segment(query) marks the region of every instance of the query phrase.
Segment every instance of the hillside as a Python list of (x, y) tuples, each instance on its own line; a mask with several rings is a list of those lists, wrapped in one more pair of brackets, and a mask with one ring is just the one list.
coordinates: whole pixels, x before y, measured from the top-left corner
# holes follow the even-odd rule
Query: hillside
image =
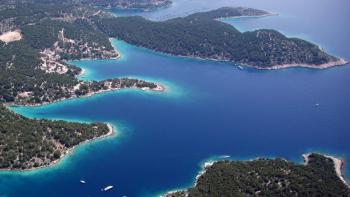
[(66, 63), (67, 60), (92, 59), (107, 59), (118, 58), (119, 54), (115, 51), (110, 42), (109, 37), (95, 27), (91, 19), (95, 17), (111, 17), (111, 15), (87, 6), (70, 4), (34, 3), (22, 1), (8, 1), (8, 4), (0, 4), (0, 135), (0, 169), (9, 170), (27, 170), (51, 165), (55, 163), (77, 145), (97, 138), (112, 134), (112, 128), (104, 123), (96, 123), (86, 124), (61, 121), (37, 120), (29, 119), (9, 111), (5, 106), (14, 104), (21, 105), (41, 105), (65, 99), (87, 96), (106, 91), (118, 90), (124, 88), (136, 88), (146, 90), (163, 91), (163, 87), (157, 84), (137, 79), (122, 78), (110, 79), (99, 81), (80, 81), (75, 77), (81, 73), (81, 69)]
[(19, 115), (14, 114), (1, 105), (0, 106), (0, 169), (19, 170), (29, 169), (51, 165), (55, 161), (59, 159), (69, 151), (74, 146), (87, 140), (90, 140), (105, 135), (111, 132), (105, 124), (99, 123), (87, 124), (73, 123), (69, 123), (62, 121), (36, 120), (32, 120)]
[(104, 7), (111, 8), (133, 9), (138, 9), (145, 10), (145, 11), (154, 9), (171, 5), (172, 1), (168, 0), (80, 0), (84, 3), (90, 4), (91, 5)]
[(171, 19), (166, 21), (158, 22), (150, 21), (141, 17), (98, 18), (95, 21), (100, 30), (104, 32), (111, 37), (115, 37), (123, 40), (135, 45), (145, 47), (157, 51), (174, 55), (233, 62), (258, 68), (270, 69), (297, 66), (301, 66), (317, 68), (323, 68), (338, 65), (344, 65), (346, 61), (328, 54), (322, 50), (316, 45), (301, 39), (293, 38), (288, 38), (275, 30), (265, 29), (242, 33), (232, 26), (215, 19), (229, 17), (252, 16), (265, 16), (271, 14), (264, 11), (254, 9), (237, 7), (239, 8), (222, 8), (207, 12), (193, 14), (186, 17)]
[(213, 197), (234, 196), (313, 196), (341, 196), (345, 197), (350, 195), (350, 189), (339, 178), (336, 173), (335, 168), (334, 161), (327, 157), (317, 154), (312, 154), (307, 157), (308, 160), (306, 165), (295, 164), (282, 159), (261, 159), (250, 161), (219, 161), (210, 166), (206, 167), (206, 171), (198, 177), (194, 187), (183, 191), (166, 194), (165, 197), (196, 197), (209, 196)]

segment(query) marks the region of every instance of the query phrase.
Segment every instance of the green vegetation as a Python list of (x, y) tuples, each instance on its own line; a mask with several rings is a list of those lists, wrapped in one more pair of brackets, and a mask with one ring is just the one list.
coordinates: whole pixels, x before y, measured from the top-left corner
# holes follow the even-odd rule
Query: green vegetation
[(110, 58), (115, 58), (119, 55), (114, 50), (107, 35), (96, 28), (92, 21), (93, 18), (110, 17), (110, 15), (90, 7), (78, 4), (72, 4), (65, 1), (59, 3), (49, 0), (27, 1), (6, 1), (0, 5), (0, 33), (15, 30), (21, 32), (22, 40), (5, 43), (0, 41), (0, 169), (18, 170), (35, 168), (49, 165), (56, 161), (70, 149), (83, 142), (105, 135), (109, 132), (107, 125), (100, 123), (86, 124), (44, 120), (32, 120), (8, 111), (1, 103), (27, 105), (49, 103), (62, 99), (83, 96), (101, 91), (124, 88), (141, 88), (152, 89), (157, 88), (157, 84), (146, 82), (142, 80), (125, 78), (86, 82), (77, 80), (75, 76), (81, 72), (80, 68), (66, 64), (63, 60), (71, 60), (85, 58), (95, 59)]
[[(33, 48), (42, 50), (46, 48), (51, 48), (55, 42), (60, 41), (59, 36), (59, 32), (64, 28), (64, 36), (69, 39), (77, 42), (81, 42), (91, 47), (96, 48), (100, 47), (108, 51), (113, 51), (113, 47), (109, 41), (107, 36), (95, 28), (91, 22), (91, 18), (96, 17), (106, 17), (111, 16), (93, 8), (80, 5), (73, 5), (69, 4), (57, 5), (34, 3), (17, 3), (8, 8), (0, 11), (0, 23), (6, 23), (11, 27), (7, 30), (16, 29), (21, 29), (25, 42)], [(95, 53), (89, 54), (93, 59)], [(73, 56), (71, 59), (81, 58), (79, 56), (75, 58)], [(62, 48), (67, 47), (68, 49), (68, 46), (62, 46)], [(64, 43), (58, 43), (62, 45)]]
[[(67, 64), (62, 60), (70, 60), (86, 58), (95, 59), (116, 58), (118, 55), (114, 50), (107, 35), (98, 30), (92, 22), (92, 18), (109, 17), (109, 15), (92, 8), (81, 5), (62, 4), (58, 5), (46, 2), (45, 4), (35, 3), (21, 3), (9, 4), (4, 9), (0, 9), (0, 26), (7, 27), (8, 30), (20, 29), (23, 36), (22, 40), (3, 44), (0, 40), (0, 101), (5, 102), (14, 102), (18, 104), (39, 104), (45, 102), (52, 102), (60, 99), (73, 97), (78, 92), (78, 96), (90, 93), (94, 90), (99, 91), (96, 84), (102, 84), (105, 82), (85, 82), (87, 87), (94, 86), (90, 91), (74, 89), (80, 83), (75, 77), (82, 69)], [(131, 87), (128, 80), (123, 79), (120, 84), (122, 88), (127, 87)], [(152, 87), (157, 86), (154, 84), (147, 86)], [(130, 84), (136, 85), (139, 82)], [(43, 65), (49, 65), (44, 68)]]
[(206, 168), (206, 172), (199, 177), (195, 186), (187, 190), (165, 195), (168, 197), (178, 197), (182, 196), (195, 197), (211, 196), (209, 197), (248, 196), (335, 196), (344, 196), (345, 197), (350, 195), (350, 189), (340, 180), (335, 171), (334, 164), (330, 158), (317, 154), (310, 154), (308, 165), (300, 165), (289, 162), (282, 159), (260, 159), (253, 161), (220, 161), (215, 163), (211, 166)]
[(81, 2), (96, 6), (109, 7), (119, 8), (128, 9), (134, 9), (149, 10), (157, 8), (171, 5), (172, 1), (168, 0), (81, 0)]
[[(158, 89), (157, 84), (148, 82), (142, 80), (125, 78), (86, 82), (77, 80), (76, 75), (80, 73), (81, 69), (65, 63), (65, 60), (72, 60), (85, 58), (96, 59), (107, 59), (119, 57), (109, 41), (109, 37), (115, 37), (136, 45), (171, 54), (185, 56), (207, 58), (218, 60), (229, 61), (265, 68), (281, 64), (314, 64), (318, 65), (338, 60), (322, 51), (315, 45), (299, 39), (289, 38), (273, 30), (260, 30), (242, 33), (230, 25), (216, 20), (223, 17), (246, 16), (260, 16), (270, 14), (264, 11), (246, 8), (225, 8), (160, 22), (153, 22), (140, 17), (115, 17), (89, 5), (113, 6), (131, 8), (151, 8), (169, 4), (170, 0), (148, 0), (112, 1), (116, 4), (110, 4), (110, 0), (97, 1), (93, 0), (63, 0), (58, 3), (54, 0), (3, 0), (0, 6), (0, 33), (11, 31), (18, 31), (22, 36), (22, 40), (5, 43), (0, 41), (0, 103), (27, 105), (48, 103), (63, 99), (89, 95), (98, 92), (123, 88)], [(107, 134), (106, 125), (100, 123), (90, 124), (69, 123), (61, 121), (31, 120), (12, 113), (0, 105), (0, 169), (26, 169), (47, 165), (61, 157), (66, 150), (82, 142)]]
[(45, 166), (60, 158), (67, 150), (80, 143), (89, 140), (105, 135), (110, 131), (105, 124), (99, 123), (88, 124), (74, 123), (70, 123), (62, 121), (36, 120), (29, 119), (9, 111), (4, 106), (0, 105), (0, 168), (3, 169), (19, 170), (24, 169), (32, 169), (30, 168)]
[(109, 8), (133, 9), (138, 9), (142, 10), (147, 11), (171, 5), (173, 1), (169, 0), (60, 0), (59, 3), (55, 0), (3, 0), (1, 1), (5, 4), (14, 3), (12, 2), (25, 3), (29, 3), (48, 4), (61, 6), (62, 4), (67, 5), (86, 5), (102, 7)]
[[(65, 37), (70, 39), (84, 42), (93, 47), (93, 44), (104, 46), (106, 50), (114, 50), (110, 43), (107, 36), (99, 31), (93, 29), (87, 20), (77, 19), (73, 23), (63, 21), (48, 19), (46, 19), (39, 22), (34, 25), (26, 25), (21, 29), (24, 36), (24, 40), (31, 46), (36, 49), (43, 49), (53, 47), (54, 43), (58, 41), (58, 34), (63, 28)], [(73, 57), (69, 59), (78, 59), (81, 57)], [(61, 46), (62, 48), (68, 46)], [(63, 45), (62, 41), (61, 43)]]
[(223, 7), (218, 9), (205, 12), (201, 12), (192, 14), (190, 17), (195, 18), (199, 18), (210, 19), (215, 20), (216, 19), (233, 17), (242, 16), (267, 16), (272, 14), (266, 11), (251, 8), (239, 7), (234, 8), (230, 7)]
[[(23, 35), (23, 39), (19, 41), (8, 43), (2, 43), (0, 40), (0, 101), (7, 102), (12, 102), (23, 99), (18, 98), (19, 94), (27, 92), (30, 93), (30, 97), (24, 99), (28, 103), (35, 103), (48, 102), (71, 96), (70, 90), (79, 83), (74, 76), (80, 72), (80, 68), (65, 64), (62, 60), (66, 59), (95, 58), (107, 58), (117, 56), (106, 35), (95, 29), (90, 25), (88, 19), (82, 20), (81, 16), (95, 16), (96, 10), (82, 6), (62, 5), (57, 5), (22, 3), (19, 2), (6, 5), (1, 5), (5, 8), (0, 10), (0, 26), (6, 31), (20, 29)], [(51, 49), (57, 57), (53, 62), (59, 63), (68, 67), (67, 72), (62, 74), (55, 72), (48, 72), (40, 67), (43, 63), (41, 52), (45, 49)], [(59, 39), (59, 32), (64, 28), (64, 35), (71, 40), (74, 40), (76, 44), (70, 44)], [(85, 54), (81, 49), (92, 49)], [(81, 46), (86, 44), (89, 47), (81, 48)], [(59, 46), (54, 48), (55, 42)], [(74, 47), (79, 48), (74, 51)]]
[(0, 43), (0, 101), (7, 102), (14, 102), (19, 93), (24, 92), (33, 92), (28, 102), (33, 103), (38, 103), (42, 101), (55, 100), (69, 96), (69, 88), (71, 88), (78, 83), (74, 76), (80, 70), (72, 67), (69, 72), (63, 75), (56, 73), (48, 73), (38, 68), (40, 62), (39, 55), (36, 50), (23, 41), (19, 41), (6, 44), (4, 43)]
[(150, 89), (154, 89), (158, 87), (155, 83), (147, 82), (143, 80), (124, 78), (120, 78), (122, 79), (110, 79), (102, 81), (94, 81), (82, 83), (80, 83), (80, 87), (74, 92), (76, 96), (82, 96), (86, 95), (90, 93), (94, 93), (107, 90), (121, 89), (126, 88), (138, 88), (140, 89), (145, 88)]
[(242, 33), (230, 25), (217, 20), (215, 18), (242, 16), (261, 16), (269, 13), (255, 9), (239, 8), (222, 8), (214, 11), (194, 14), (186, 17), (171, 19), (166, 21), (158, 22), (150, 21), (140, 17), (96, 18), (95, 22), (101, 30), (111, 37), (115, 37), (136, 45), (148, 48), (157, 51), (175, 55), (229, 61), (262, 68), (267, 68), (278, 65), (291, 64), (298, 64), (319, 65), (339, 60), (338, 58), (329, 55), (322, 51), (318, 46), (303, 40), (294, 38), (288, 38), (274, 30), (269, 30), (265, 29)]

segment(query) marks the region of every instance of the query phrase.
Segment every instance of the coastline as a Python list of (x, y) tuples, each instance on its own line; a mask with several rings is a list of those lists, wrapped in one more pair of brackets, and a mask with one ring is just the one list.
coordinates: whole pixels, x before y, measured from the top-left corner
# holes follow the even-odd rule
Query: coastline
[(233, 19), (246, 18), (260, 18), (272, 16), (279, 16), (279, 14), (278, 13), (268, 12), (270, 13), (259, 15), (249, 15), (251, 16), (247, 15), (239, 16), (223, 17), (221, 17), (214, 19), (222, 22), (225, 22), (221, 20), (229, 19)]
[[(67, 98), (61, 98), (53, 101), (34, 104), (17, 104), (14, 102), (6, 103), (2, 104), (7, 107), (15, 106), (19, 106), (34, 107), (47, 105), (67, 100), (79, 98), (86, 98), (92, 96), (96, 94), (104, 93), (110, 91), (115, 91), (123, 89), (127, 89), (125, 88), (109, 88), (105, 90), (101, 90), (94, 92), (89, 92), (88, 94), (80, 96), (74, 95), (76, 94), (71, 95), (71, 97)], [(163, 92), (166, 90), (165, 86), (164, 86), (157, 82), (153, 83), (157, 85), (157, 87), (152, 89), (148, 88), (129, 87), (129, 89), (137, 89), (145, 91), (150, 91)], [(112, 40), (116, 38), (109, 38), (109, 40), (111, 44), (118, 56), (114, 58), (109, 58), (105, 60), (116, 60), (122, 58), (121, 54), (113, 44)], [(81, 70), (79, 73), (75, 75), (75, 78), (82, 77), (86, 72), (87, 71), (83, 68), (79, 67)], [(75, 60), (71, 60), (74, 61), (93, 60), (99, 60), (101, 59), (87, 58), (82, 58), (84, 59)], [(80, 83), (76, 84), (79, 85)]]
[[(134, 7), (118, 5), (116, 6), (107, 5), (103, 6), (96, 6), (94, 7), (100, 8), (104, 10), (109, 10), (118, 9), (124, 11), (133, 11), (148, 12), (155, 11), (161, 9), (169, 8), (174, 3), (171, 1), (167, 2), (169, 3), (164, 3), (153, 5), (151, 5), (147, 7)], [(112, 13), (113, 15), (113, 12)]]
[[(128, 87), (130, 88), (111, 88), (104, 90), (100, 90), (95, 92), (91, 92), (85, 95), (78, 97), (67, 98), (70, 99), (79, 98), (90, 97), (96, 94), (99, 94), (111, 91), (116, 91), (124, 89), (134, 89), (146, 91), (151, 91), (164, 92), (166, 90), (165, 87), (157, 83), (154, 83), (158, 86), (157, 87), (152, 89), (146, 88)], [(50, 104), (52, 103), (47, 103)]]
[[(121, 58), (122, 56), (121, 54), (113, 44), (112, 39), (113, 39), (115, 38), (110, 38), (108, 39), (110, 43), (113, 48), (114, 52), (118, 55), (116, 57), (100, 58), (92, 58), (86, 57), (88, 58), (72, 59), (65, 59), (61, 61), (63, 61), (68, 64), (69, 64), (69, 61), (77, 61), (94, 60), (117, 60)], [(78, 75), (80, 75), (79, 73)]]
[(300, 68), (320, 69), (320, 70), (338, 66), (343, 66), (349, 64), (350, 62), (346, 60), (343, 58), (335, 57), (339, 59), (338, 60), (329, 62), (322, 64), (318, 65), (314, 64), (299, 63), (291, 64), (285, 64), (269, 66), (268, 67), (256, 66), (244, 63), (236, 62), (232, 60), (224, 59), (207, 58), (203, 57), (188, 55), (180, 55), (159, 51), (155, 49), (148, 48), (144, 46), (131, 43), (121, 39), (113, 38), (122, 41), (133, 46), (135, 46), (139, 48), (149, 50), (153, 52), (157, 53), (161, 55), (168, 56), (183, 58), (187, 58), (196, 60), (205, 61), (209, 61), (227, 63), (233, 63), (239, 65), (237, 66), (242, 66), (256, 69), (261, 70), (275, 70), (299, 67)]
[(214, 165), (217, 161), (208, 161), (204, 163), (202, 167), (202, 169), (198, 174), (195, 179), (195, 183), (194, 186), (197, 186), (199, 178), (206, 172), (207, 168), (208, 168)]
[(92, 138), (93, 139), (86, 140), (70, 148), (68, 148), (64, 151), (61, 154), (60, 158), (57, 159), (46, 165), (41, 166), (37, 167), (34, 167), (26, 169), (0, 169), (0, 173), (3, 172), (27, 172), (42, 169), (48, 168), (53, 166), (57, 164), (62, 161), (65, 157), (71, 155), (69, 154), (73, 154), (73, 151), (79, 146), (85, 144), (87, 144), (96, 140), (101, 139), (107, 138), (117, 134), (117, 130), (115, 129), (111, 123), (106, 123), (107, 126), (109, 130), (107, 131), (109, 132), (104, 135), (100, 136)]
[(110, 42), (115, 52), (118, 54), (116, 58), (111, 58), (115, 60), (117, 59), (121, 59), (122, 57), (121, 52), (120, 54), (120, 50), (119, 52), (117, 48), (113, 43), (113, 39), (115, 38), (109, 38), (109, 42)]
[(342, 58), (340, 58), (336, 61), (333, 61), (326, 63), (318, 65), (312, 64), (303, 64), (299, 63), (293, 64), (287, 64), (275, 65), (270, 67), (252, 66), (244, 64), (244, 66), (255, 68), (261, 70), (273, 70), (290, 68), (297, 67), (307, 68), (318, 69), (325, 69), (337, 66), (341, 66), (345, 65), (349, 63), (350, 62)]
[[(149, 87), (140, 88), (135, 85), (131, 87), (113, 88), (110, 85), (108, 88), (93, 92), (88, 92), (86, 95), (78, 96), (74, 93), (74, 88), (70, 90), (72, 94), (67, 98), (63, 98), (48, 102), (44, 102), (35, 104), (22, 104), (13, 102), (7, 103), (2, 104), (8, 108), (14, 106), (24, 106), (28, 107), (41, 106), (47, 105), (59, 102), (66, 100), (81, 98), (85, 98), (90, 97), (96, 94), (99, 94), (111, 91), (115, 91), (123, 89), (135, 89), (145, 91), (150, 91), (163, 92), (167, 89), (163, 85), (157, 82), (152, 82), (157, 86), (154, 88), (147, 88)], [(37, 167), (33, 167), (25, 169), (16, 169), (8, 168), (0, 169), (0, 172), (24, 172), (37, 170), (51, 167), (63, 160), (67, 156), (73, 152), (75, 148), (81, 145), (89, 143), (96, 140), (109, 137), (117, 133), (111, 123), (107, 123), (108, 131), (106, 134), (83, 141), (76, 145), (66, 149), (63, 149), (59, 158), (50, 162), (50, 163)], [(80, 72), (74, 76), (76, 78), (83, 76), (86, 72), (85, 68), (81, 68)], [(116, 58), (109, 58), (109, 60), (117, 59), (121, 58), (121, 52), (120, 54), (112, 44), (114, 49), (118, 55)], [(81, 60), (93, 60), (88, 58), (86, 59), (78, 59)], [(76, 85), (80, 85), (82, 83), (81, 81)], [(112, 41), (112, 37), (108, 40)]]
[(94, 92), (89, 92), (88, 94), (80, 96), (74, 95), (68, 98), (63, 98), (49, 102), (45, 102), (34, 104), (17, 104), (13, 102), (11, 103), (4, 103), (3, 105), (7, 107), (19, 106), (32, 107), (36, 107), (43, 106), (60, 102), (62, 101), (75, 99), (82, 98), (87, 98), (93, 96), (97, 94), (100, 94), (108, 92), (116, 91), (124, 89), (133, 89), (145, 91), (166, 92), (166, 87), (158, 83), (154, 83), (158, 86), (157, 87), (152, 89), (146, 88), (129, 87), (127, 88), (109, 88), (105, 90), (101, 90)]
[(81, 69), (80, 73), (75, 76), (76, 78), (81, 77), (83, 77), (85, 75), (86, 71), (84, 68), (81, 68)]
[[(346, 180), (343, 173), (344, 161), (341, 159), (333, 156), (322, 154), (320, 154), (327, 158), (331, 159), (332, 160), (334, 164), (334, 168), (339, 179), (349, 188), (350, 188), (350, 185)], [(308, 165), (309, 159), (309, 155), (310, 157), (311, 153), (307, 153), (302, 155), (304, 159), (304, 165)]]
[[(122, 39), (115, 38), (110, 38), (111, 43), (113, 39), (114, 39), (122, 41), (134, 46), (154, 52), (158, 53), (162, 55), (169, 56), (184, 58), (189, 58), (199, 60), (219, 62), (224, 62), (238, 64), (238, 65), (256, 69), (261, 70), (273, 70), (291, 68), (295, 67), (315, 69), (325, 69), (337, 66), (341, 66), (345, 65), (349, 63), (350, 62), (342, 58), (334, 56), (337, 60), (317, 65), (315, 64), (299, 63), (279, 64), (268, 66), (257, 66), (245, 63), (236, 62), (236, 61), (228, 59), (222, 59), (207, 57), (203, 57), (191, 55), (182, 55), (164, 52), (156, 49), (148, 48), (144, 46), (128, 42)], [(223, 22), (225, 22), (221, 20), (227, 19), (244, 18), (259, 18), (271, 16), (279, 16), (279, 13), (269, 12), (268, 13), (260, 15), (243, 16), (221, 17), (214, 19), (215, 20)], [(320, 47), (319, 45), (320, 50), (325, 51)]]
[[(336, 172), (338, 178), (349, 188), (350, 188), (350, 184), (348, 183), (347, 182), (342, 172), (342, 171), (344, 164), (343, 160), (333, 156), (323, 154), (319, 154), (321, 155), (332, 160), (334, 164), (334, 168)], [(192, 187), (196, 187), (197, 185), (198, 179), (206, 172), (208, 168), (212, 166), (216, 163), (223, 160), (218, 160), (214, 161), (209, 161), (205, 162), (203, 166), (202, 165), (202, 170), (199, 171), (195, 179), (195, 182)], [(159, 197), (171, 197), (173, 193), (182, 192), (186, 193), (189, 188), (184, 188), (186, 189), (182, 189), (172, 190), (170, 191), (160, 195)], [(302, 154), (304, 161), (303, 165), (308, 165), (309, 159), (309, 155), (310, 157), (311, 153), (304, 153), (306, 154)], [(250, 159), (252, 160), (247, 160), (249, 161), (256, 160), (254, 159)], [(231, 161), (233, 160), (229, 160), (227, 161)]]
[[(199, 171), (195, 178), (195, 184), (194, 182), (193, 187), (197, 186), (198, 180), (206, 171), (207, 169), (208, 168), (215, 164), (218, 161), (208, 161), (204, 162), (201, 166), (202, 169)], [(185, 191), (189, 188), (185, 188), (183, 189), (174, 189), (163, 194), (161, 194), (157, 197), (169, 197), (169, 195), (171, 196), (173, 194), (180, 192), (187, 192)]]

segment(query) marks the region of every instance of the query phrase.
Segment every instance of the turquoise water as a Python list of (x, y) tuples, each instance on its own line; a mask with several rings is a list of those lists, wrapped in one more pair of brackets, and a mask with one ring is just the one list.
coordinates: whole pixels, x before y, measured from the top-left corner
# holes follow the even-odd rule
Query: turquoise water
[[(113, 44), (123, 54), (120, 60), (81, 61), (72, 63), (85, 69), (87, 74), (80, 78), (86, 80), (99, 80), (116, 77), (131, 76), (164, 83), (167, 88), (167, 92), (146, 92), (138, 90), (124, 90), (106, 93), (87, 98), (75, 99), (39, 107), (14, 107), (13, 110), (28, 117), (56, 119), (86, 122), (100, 121), (113, 123), (118, 132), (116, 136), (78, 147), (73, 153), (54, 167), (28, 172), (0, 172), (0, 196), (152, 196), (169, 190), (191, 186), (204, 161), (208, 159), (216, 159), (223, 155), (229, 155), (234, 159), (250, 159), (258, 156), (281, 157), (301, 163), (301, 153), (313, 151), (337, 155), (345, 159), (345, 169), (349, 178), (350, 144), (350, 125), (348, 121), (350, 114), (350, 92), (347, 86), (350, 82), (350, 67), (346, 66), (323, 70), (295, 69), (297, 68), (274, 71), (260, 71), (252, 69), (239, 70), (233, 64), (174, 57), (160, 54), (144, 49), (129, 45), (125, 42), (114, 40)], [(281, 13), (281, 18), (276, 17), (256, 19), (243, 19), (227, 21), (238, 26), (243, 32), (261, 27), (280, 29), (290, 35), (297, 34), (321, 45), (333, 54), (350, 59), (350, 47), (343, 43), (350, 43), (348, 28), (344, 28), (348, 14), (345, 1), (326, 1), (322, 4), (338, 11), (322, 14), (325, 8), (320, 6), (314, 8), (312, 15), (302, 6), (301, 1), (286, 4), (270, 0), (263, 5), (257, 1), (235, 1), (243, 5), (256, 3), (253, 7), (262, 8)], [(176, 1), (172, 8), (149, 13), (158, 18), (176, 8), (179, 14), (185, 14), (194, 7), (201, 9), (226, 5), (234, 1), (220, 1), (214, 4), (208, 1)], [(99, 191), (105, 185), (114, 185), (115, 189), (107, 193)], [(83, 185), (79, 183), (80, 178), (86, 180), (87, 184)], [(320, 107), (315, 107), (315, 103), (319, 103)]]

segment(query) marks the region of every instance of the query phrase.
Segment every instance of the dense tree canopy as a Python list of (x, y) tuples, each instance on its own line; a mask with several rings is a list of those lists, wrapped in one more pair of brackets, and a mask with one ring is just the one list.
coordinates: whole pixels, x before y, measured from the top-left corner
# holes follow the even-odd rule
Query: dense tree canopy
[(229, 61), (263, 68), (286, 64), (313, 64), (318, 65), (338, 60), (338, 59), (325, 53), (316, 45), (300, 39), (288, 38), (274, 30), (264, 29), (242, 33), (230, 25), (215, 19), (224, 17), (247, 16), (259, 16), (269, 14), (264, 11), (246, 8), (222, 8), (217, 10), (194, 14), (186, 17), (171, 19), (166, 21), (158, 22), (150, 21), (139, 16), (131, 17), (105, 18), (99, 18), (94, 21), (101, 30), (111, 37), (116, 37), (132, 44), (175, 55), (186, 56)]
[(68, 149), (84, 141), (107, 134), (109, 131), (108, 127), (104, 124), (100, 123), (87, 124), (75, 123), (70, 123), (62, 121), (36, 120), (29, 119), (9, 111), (4, 106), (0, 105), (0, 169), (25, 169), (43, 166), (51, 164), (51, 162), (57, 160)]
[(350, 189), (340, 180), (335, 171), (334, 164), (330, 158), (317, 154), (310, 154), (308, 165), (301, 165), (292, 163), (282, 159), (260, 159), (252, 161), (220, 161), (207, 168), (205, 173), (198, 178), (197, 183), (194, 187), (187, 190), (166, 195), (168, 197), (178, 197), (182, 196), (195, 197), (201, 197), (205, 196), (216, 197), (247, 196), (260, 196), (264, 197), (277, 196), (324, 196), (345, 197), (350, 195)]
[[(106, 124), (100, 123), (87, 124), (73, 123), (62, 121), (34, 120), (12, 113), (4, 107), (1, 103), (32, 104), (41, 104), (56, 101), (60, 99), (77, 97), (105, 90), (125, 88), (143, 88), (152, 89), (157, 88), (156, 84), (141, 80), (124, 78), (120, 79), (110, 79), (102, 81), (80, 81), (75, 78), (81, 69), (65, 63), (64, 60), (69, 60), (85, 58), (113, 58), (117, 56), (111, 44), (107, 35), (96, 28), (91, 19), (95, 17), (110, 17), (109, 15), (92, 8), (81, 5), (61, 4), (45, 1), (45, 3), (32, 3), (28, 1), (11, 1), (0, 5), (0, 31), (19, 31), (22, 36), (21, 40), (7, 43), (0, 41), (0, 169), (29, 169), (48, 165), (60, 158), (69, 149), (78, 144), (107, 134), (109, 130)], [(47, 69), (47, 63), (54, 67), (58, 65), (67, 69), (64, 73)]]

